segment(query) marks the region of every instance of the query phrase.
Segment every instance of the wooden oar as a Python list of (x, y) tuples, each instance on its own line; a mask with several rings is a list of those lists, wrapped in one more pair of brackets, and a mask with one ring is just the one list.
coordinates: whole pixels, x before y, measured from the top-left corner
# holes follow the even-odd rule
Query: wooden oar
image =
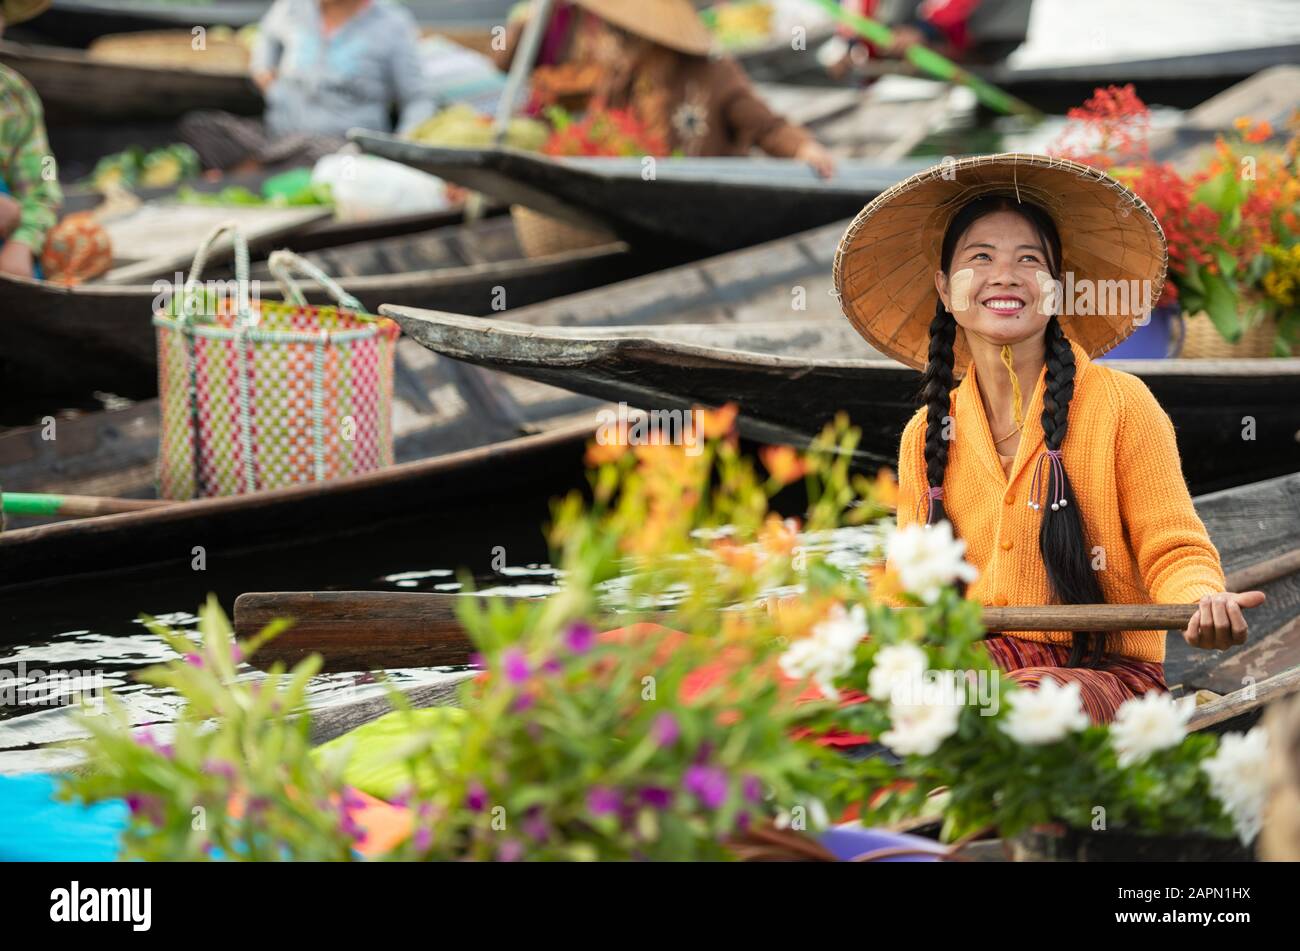
[[(259, 650), (252, 661), (263, 669), (278, 660), (290, 665), (315, 652), (323, 655), (325, 672), (467, 664), (473, 648), (455, 613), (462, 595), (403, 592), (277, 592), (242, 594), (235, 603), (235, 631), (240, 638), (249, 638), (275, 618), (292, 618), (295, 625)], [(1198, 607), (1194, 605), (1103, 604), (993, 607), (983, 609), (984, 626), (989, 630), (1183, 630)], [(1228, 575), (1228, 590), (1248, 590), (1300, 570), (1300, 548)]]
[(174, 504), (169, 500), (139, 499), (34, 493), (5, 492), (0, 497), (4, 514), (17, 516), (79, 518), (139, 511)]

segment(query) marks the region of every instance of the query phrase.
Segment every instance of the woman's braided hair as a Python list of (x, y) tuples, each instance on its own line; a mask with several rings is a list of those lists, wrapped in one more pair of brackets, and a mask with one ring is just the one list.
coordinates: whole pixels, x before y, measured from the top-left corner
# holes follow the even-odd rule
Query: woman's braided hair
[[(1054, 486), (1050, 498), (1065, 498), (1068, 503), (1053, 511), (1049, 506), (1040, 510), (1039, 549), (1054, 597), (1062, 604), (1104, 603), (1105, 599), (1096, 572), (1092, 569), (1078, 505), (1062, 464), (1062, 486)], [(954, 350), (957, 322), (939, 298), (929, 332), (929, 348), (919, 396), (926, 409), (925, 460), (928, 486), (942, 487), (950, 451), (950, 433), (947, 427), (954, 380)], [(1068, 432), (1070, 403), (1074, 393), (1076, 368), (1073, 352), (1055, 314), (1045, 328), (1045, 388), (1041, 421), (1047, 450), (1060, 450)], [(1009, 211), (1021, 216), (1035, 229), (1045, 249), (1052, 277), (1060, 280), (1061, 244), (1058, 231), (1051, 217), (1038, 206), (1003, 196), (983, 196), (968, 203), (954, 216), (943, 239), (940, 265), (945, 273), (949, 270), (957, 242), (976, 221), (994, 212)], [(1101, 632), (1075, 632), (1069, 662), (1069, 667), (1096, 666), (1105, 654), (1105, 638)], [(942, 497), (934, 499), (929, 504), (930, 523), (947, 517)]]

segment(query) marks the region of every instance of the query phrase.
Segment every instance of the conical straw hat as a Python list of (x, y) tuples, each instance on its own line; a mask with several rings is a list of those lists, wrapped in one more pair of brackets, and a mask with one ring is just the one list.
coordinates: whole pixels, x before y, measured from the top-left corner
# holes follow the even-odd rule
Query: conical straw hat
[[(925, 367), (937, 297), (933, 276), (940, 266), (941, 244), (950, 220), (966, 203), (982, 195), (1000, 194), (1037, 204), (1053, 218), (1062, 239), (1062, 278), (1068, 298), (1072, 274), (1074, 288), (1084, 288), (1083, 281), (1138, 281), (1136, 294), (1113, 294), (1115, 313), (1072, 314), (1064, 301), (1059, 318), (1064, 333), (1095, 358), (1124, 340), (1143, 320), (1148, 307), (1160, 298), (1166, 274), (1167, 254), (1165, 236), (1152, 211), (1137, 195), (1099, 169), (1062, 159), (1033, 154), (1007, 153), (949, 160), (917, 174), (883, 192), (857, 215), (841, 240), (835, 257), (834, 280), (844, 313), (856, 329), (878, 350), (917, 370)], [(954, 348), (954, 373), (960, 378), (971, 358), (964, 330), (958, 326)], [(1150, 287), (1150, 298), (1141, 289)]]
[(13, 25), (31, 19), (44, 12), (51, 4), (52, 0), (3, 0), (0, 10), (3, 14), (4, 24)]
[(712, 35), (689, 0), (572, 0), (578, 5), (612, 24), (651, 41), (683, 53), (702, 56), (708, 54), (713, 42)]

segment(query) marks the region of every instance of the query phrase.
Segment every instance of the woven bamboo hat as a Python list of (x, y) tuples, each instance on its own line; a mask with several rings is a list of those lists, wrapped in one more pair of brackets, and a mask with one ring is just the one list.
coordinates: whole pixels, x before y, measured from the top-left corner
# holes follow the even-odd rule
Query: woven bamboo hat
[[(878, 350), (915, 369), (924, 369), (936, 302), (934, 275), (939, 268), (943, 237), (953, 217), (969, 200), (994, 193), (1037, 204), (1053, 218), (1062, 239), (1062, 275), (1072, 274), (1076, 288), (1084, 281), (1148, 281), (1151, 289), (1151, 303), (1159, 299), (1166, 275), (1167, 252), (1164, 234), (1152, 211), (1136, 194), (1099, 169), (1062, 159), (1024, 153), (1006, 153), (950, 160), (916, 174), (880, 194), (857, 215), (840, 241), (834, 264), (834, 282), (845, 314), (861, 335)], [(1129, 295), (1128, 304), (1104, 315), (1059, 315), (1063, 333), (1095, 358), (1127, 338), (1145, 312), (1145, 294)], [(971, 359), (963, 328), (958, 327), (954, 347), (954, 373), (960, 378)]]
[(53, 0), (3, 0), (0, 10), (2, 12), (5, 25), (13, 25), (31, 19), (44, 12), (51, 4)]
[(577, 4), (604, 20), (629, 32), (669, 48), (686, 54), (703, 56), (709, 53), (713, 42), (713, 37), (690, 0), (572, 0)]

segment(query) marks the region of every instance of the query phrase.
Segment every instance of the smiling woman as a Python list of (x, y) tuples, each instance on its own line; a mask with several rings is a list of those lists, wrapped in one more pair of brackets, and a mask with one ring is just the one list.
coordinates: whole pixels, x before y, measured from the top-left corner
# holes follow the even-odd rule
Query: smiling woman
[[(1002, 155), (945, 163), (902, 182), (870, 204), (849, 227), (836, 258), (836, 280), (848, 318), (872, 345), (923, 372), (922, 405), (904, 430), (899, 457), (899, 523), (950, 521), (980, 573), (967, 595), (988, 605), (1200, 602), (1184, 637), (1194, 646), (1223, 649), (1244, 641), (1247, 627), (1240, 609), (1263, 602), (1263, 593), (1227, 594), (1219, 557), (1190, 501), (1169, 418), (1140, 379), (1091, 361), (1126, 337), (1143, 317), (1139, 303), (1158, 299), (1165, 272), (1165, 242), (1159, 223), (1138, 197), (1094, 168), (1035, 156)], [(1109, 721), (1125, 699), (1163, 689), (1164, 631), (1093, 632), (1006, 632), (985, 642), (996, 663), (1022, 684), (1034, 687), (1044, 679), (1080, 685), (1085, 709), (1094, 721)], [(1134, 280), (1150, 288), (1099, 314), (1063, 307), (1062, 282), (1075, 287)]]

